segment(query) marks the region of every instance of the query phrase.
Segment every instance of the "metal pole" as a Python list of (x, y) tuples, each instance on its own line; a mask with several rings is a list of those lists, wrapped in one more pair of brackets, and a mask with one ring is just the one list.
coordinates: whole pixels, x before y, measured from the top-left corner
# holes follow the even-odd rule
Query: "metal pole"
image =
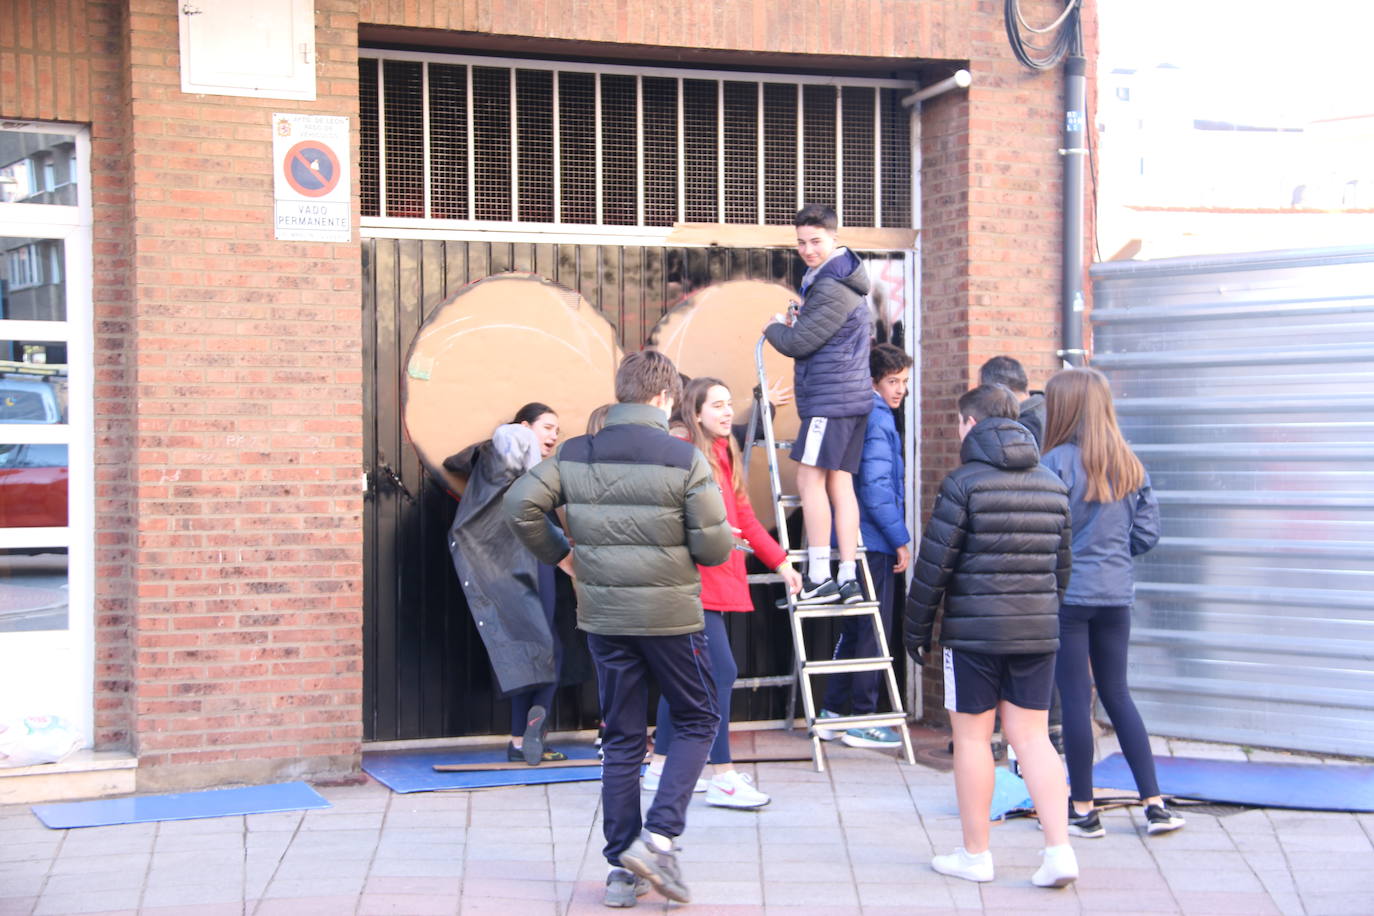
[(1080, 55), (1066, 58), (1064, 147), (1058, 151), (1064, 159), (1063, 233), (1061, 318), (1062, 322), (1062, 348), (1058, 354), (1067, 365), (1084, 365), (1086, 355), (1083, 338), (1084, 293), (1083, 289), (1084, 225), (1084, 160), (1086, 156), (1086, 59)]

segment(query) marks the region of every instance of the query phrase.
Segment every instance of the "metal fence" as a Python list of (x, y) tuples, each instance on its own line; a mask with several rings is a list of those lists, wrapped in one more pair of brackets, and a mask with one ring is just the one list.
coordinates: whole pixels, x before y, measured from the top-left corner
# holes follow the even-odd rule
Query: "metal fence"
[(1111, 377), (1123, 430), (1151, 474), (1163, 511), (1163, 538), (1155, 551), (1138, 561), (1131, 671), (1133, 693), (1152, 732), (1175, 736), (1339, 754), (1374, 755), (1374, 247), (1103, 264), (1094, 267), (1094, 365)]

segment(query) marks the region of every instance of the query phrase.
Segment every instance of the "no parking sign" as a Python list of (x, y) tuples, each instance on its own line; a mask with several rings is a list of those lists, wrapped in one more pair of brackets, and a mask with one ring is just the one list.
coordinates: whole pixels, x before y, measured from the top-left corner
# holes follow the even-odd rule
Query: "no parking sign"
[(349, 242), (352, 237), (349, 189), (349, 123), (346, 117), (278, 113), (273, 115), (274, 206), (275, 238), (285, 240)]

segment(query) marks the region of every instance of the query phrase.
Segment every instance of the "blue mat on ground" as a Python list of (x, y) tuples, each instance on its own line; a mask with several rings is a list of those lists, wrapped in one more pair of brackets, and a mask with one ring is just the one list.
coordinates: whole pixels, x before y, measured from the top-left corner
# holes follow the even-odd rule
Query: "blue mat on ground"
[[(1276, 763), (1156, 756), (1155, 761), (1161, 792), (1165, 795), (1194, 800), (1265, 807), (1331, 811), (1374, 812), (1374, 766), (1362, 765)], [(1134, 789), (1135, 783), (1124, 757), (1118, 753), (1105, 758), (1094, 767), (1093, 780), (1096, 787)]]
[[(406, 793), (451, 789), (466, 789), (599, 780), (602, 774), (599, 766), (557, 768), (553, 763), (507, 770), (452, 772), (438, 772), (432, 769), (435, 764), (470, 764), (506, 762), (506, 747), (465, 747), (402, 751), (367, 752), (362, 755), (362, 769), (396, 793)], [(593, 746), (558, 743), (557, 748), (571, 759), (593, 759), (597, 755)]]
[(1003, 767), (997, 767), (995, 771), (994, 793), (991, 805), (990, 820), (994, 821), (1028, 813), (1033, 808), (1025, 782), (1018, 776)]
[(34, 805), (31, 810), (48, 828), (61, 829), (266, 813), (331, 807), (330, 803), (303, 781), (279, 784), (79, 802)]

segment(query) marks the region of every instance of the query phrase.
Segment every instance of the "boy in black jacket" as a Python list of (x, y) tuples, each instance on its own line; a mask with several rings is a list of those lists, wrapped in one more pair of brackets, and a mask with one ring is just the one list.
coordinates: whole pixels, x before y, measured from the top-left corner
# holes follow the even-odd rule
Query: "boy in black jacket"
[(948, 855), (935, 855), (931, 866), (938, 872), (975, 881), (992, 881), (994, 874), (987, 836), (996, 771), (989, 744), (999, 711), (1004, 732), (1016, 754), (1047, 841), (1043, 863), (1031, 880), (1038, 886), (1063, 887), (1077, 879), (1078, 865), (1068, 840), (1066, 772), (1049, 739), (1047, 725), (1059, 632), (1058, 607), (1069, 578), (1071, 555), (1068, 491), (1056, 475), (1039, 466), (1039, 453), (1029, 432), (1017, 420), (1020, 408), (1012, 391), (1000, 385), (983, 385), (966, 392), (958, 401), (962, 464), (945, 478), (922, 538), (906, 609), (905, 638), (908, 651), (918, 663), (930, 647), (932, 623), (943, 598), (945, 609), (941, 632), (946, 704), (953, 730), (955, 779), (964, 845)]

